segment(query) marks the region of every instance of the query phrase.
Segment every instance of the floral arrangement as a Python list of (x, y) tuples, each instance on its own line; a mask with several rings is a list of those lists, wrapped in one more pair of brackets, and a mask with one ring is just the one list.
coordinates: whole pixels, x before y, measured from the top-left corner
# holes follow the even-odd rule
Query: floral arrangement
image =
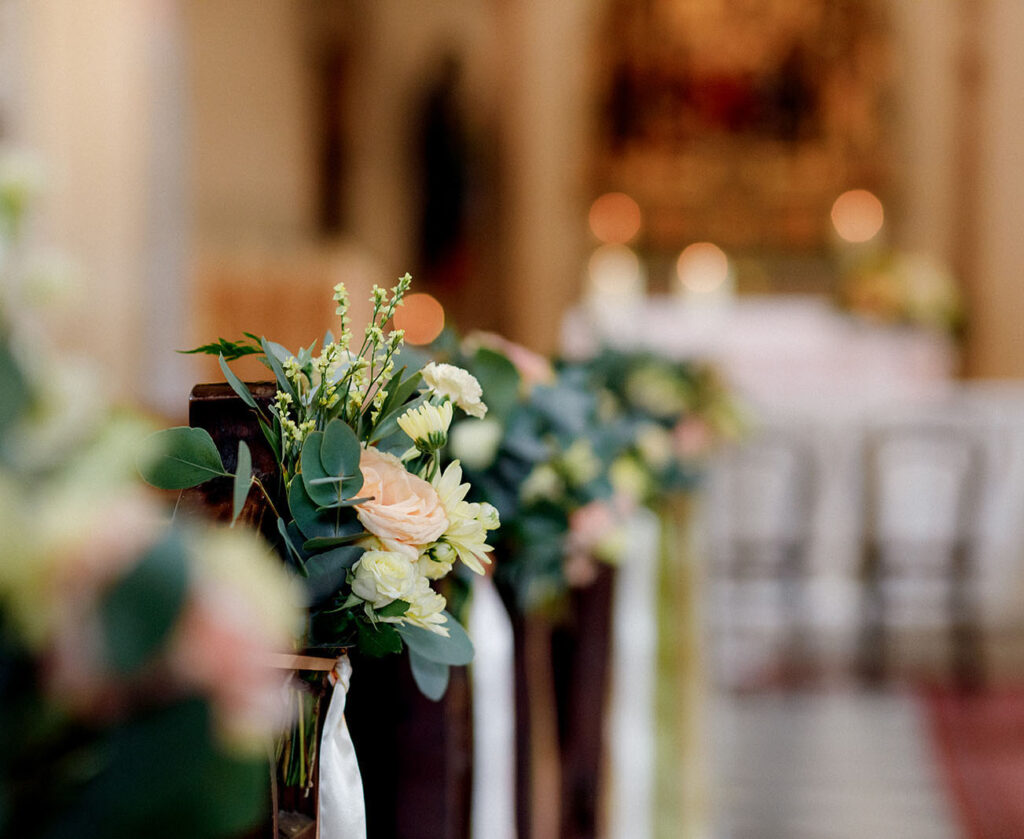
[[(244, 442), (239, 443), (236, 472), (229, 474), (210, 435), (201, 428), (171, 428), (158, 433), (152, 441), (158, 453), (144, 474), (158, 488), (183, 489), (217, 478), (233, 480), (235, 517), (240, 513), (253, 485), (257, 488), (275, 517), (281, 555), (305, 584), (309, 601), (309, 621), (301, 647), (354, 648), (375, 657), (408, 649), (413, 675), (424, 694), (439, 699), (447, 687), (449, 665), (467, 664), (472, 657), (472, 646), (462, 627), (446, 609), (446, 598), (432, 586), (459, 563), (479, 575), (489, 561), (488, 533), (499, 526), (494, 506), (465, 500), (470, 488), (458, 461), (443, 463), (449, 428), (456, 414), (482, 419), (487, 410), (479, 382), (464, 369), (434, 362), (416, 370), (404, 361), (402, 330), (384, 332), (411, 283), (408, 273), (389, 291), (375, 286), (372, 293), (373, 313), (357, 346), (350, 327), (346, 289), (339, 283), (334, 294), (341, 329), (338, 337), (327, 334), (317, 355), (314, 344), (293, 354), (274, 342), (248, 334), (239, 343), (222, 339), (194, 351), (217, 354), (227, 382), (254, 413), (279, 467), (279, 483), (268, 487), (251, 473), (251, 454)], [(277, 390), (270, 404), (259, 404), (249, 387), (233, 375), (228, 362), (245, 355), (258, 355), (273, 374)]]
[(598, 419), (616, 443), (617, 452), (610, 466), (610, 480), (617, 493), (635, 503), (656, 507), (666, 495), (691, 489), (700, 482), (707, 457), (723, 440), (734, 439), (742, 435), (745, 422), (714, 367), (705, 363), (673, 360), (647, 351), (628, 351), (606, 348), (588, 359), (567, 364), (598, 397)]
[(585, 585), (595, 574), (594, 562), (617, 563), (628, 554), (625, 523), (637, 504), (657, 505), (667, 494), (693, 487), (703, 472), (703, 460), (720, 439), (741, 433), (742, 423), (724, 385), (709, 366), (671, 361), (647, 352), (631, 353), (608, 349), (587, 360), (553, 364), (521, 347), (491, 335), (472, 335), (461, 343), (448, 334), (434, 348), (439, 357), (454, 360), (472, 372), (493, 396), (490, 415), (481, 423), (452, 425), (449, 450), (463, 463), (476, 497), (494, 504), (504, 521), (497, 547), (496, 579), (524, 612), (557, 603), (568, 586)]
[(150, 428), (138, 418), (106, 407), (99, 380), (78, 367), (66, 378), (64, 361), (46, 358), (36, 337), (44, 329), (17, 294), (31, 284), (22, 271), (32, 261), (15, 258), (32, 188), (0, 158), (0, 267), (5, 293), (0, 301), (0, 531), (5, 539), (0, 564), (0, 834), (121, 838), (142, 836), (233, 837), (263, 816), (267, 791), (266, 748), (289, 722), (281, 672), (262, 666), (267, 657), (286, 648), (301, 622), (300, 593), (263, 542), (246, 532), (169, 522), (153, 494), (138, 481), (131, 450)]
[(838, 306), (854, 315), (875, 323), (912, 325), (956, 336), (962, 331), (965, 317), (961, 292), (950, 270), (940, 262), (928, 256), (891, 250), (873, 253), (849, 266), (843, 273), (837, 294)]

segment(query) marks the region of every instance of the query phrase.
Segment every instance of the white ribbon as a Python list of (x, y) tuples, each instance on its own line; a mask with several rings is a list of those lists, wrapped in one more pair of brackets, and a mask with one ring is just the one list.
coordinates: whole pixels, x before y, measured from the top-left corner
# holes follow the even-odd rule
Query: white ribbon
[(607, 836), (611, 839), (648, 839), (654, 836), (655, 692), (657, 673), (657, 602), (659, 525), (657, 517), (647, 509), (639, 509), (628, 523), (630, 555), (618, 568), (612, 619), (613, 638), (608, 726), (610, 781)]
[(337, 661), (330, 677), (334, 687), (324, 724), (320, 747), (318, 821), (318, 839), (366, 839), (366, 820), (362, 781), (354, 748), (344, 715), (347, 694), (352, 674), (352, 667), (347, 655), (343, 653)]
[(473, 839), (515, 839), (515, 728), (513, 641), (510, 621), (490, 578), (475, 579), (469, 615), (469, 630), (477, 651), (471, 669), (473, 700), (474, 745), (471, 832)]

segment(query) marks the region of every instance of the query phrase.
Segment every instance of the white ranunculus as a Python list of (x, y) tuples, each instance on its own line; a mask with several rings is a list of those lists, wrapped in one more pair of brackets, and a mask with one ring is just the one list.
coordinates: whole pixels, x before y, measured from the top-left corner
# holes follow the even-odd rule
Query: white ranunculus
[(470, 471), (481, 471), (487, 468), (493, 463), (503, 437), (503, 429), (500, 423), (495, 420), (486, 418), (482, 420), (460, 422), (451, 429), (450, 442), (453, 456), (464, 464)]
[(431, 362), (422, 369), (423, 380), (436, 395), (450, 399), (471, 417), (484, 418), (488, 408), (482, 401), (482, 389), (477, 379), (464, 369), (448, 364)]
[(379, 609), (398, 599), (406, 599), (412, 592), (418, 577), (414, 563), (409, 557), (402, 553), (390, 551), (366, 551), (355, 565), (352, 586), (353, 593), (370, 603), (375, 609)]

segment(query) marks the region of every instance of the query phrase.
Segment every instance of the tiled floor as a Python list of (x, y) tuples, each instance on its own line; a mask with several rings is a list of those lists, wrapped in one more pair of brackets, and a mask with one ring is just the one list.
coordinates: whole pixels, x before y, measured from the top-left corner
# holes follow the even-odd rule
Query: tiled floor
[(830, 693), (781, 693), (715, 696), (712, 706), (712, 839), (961, 839), (950, 801), (943, 788), (921, 705), (908, 693), (851, 691)]

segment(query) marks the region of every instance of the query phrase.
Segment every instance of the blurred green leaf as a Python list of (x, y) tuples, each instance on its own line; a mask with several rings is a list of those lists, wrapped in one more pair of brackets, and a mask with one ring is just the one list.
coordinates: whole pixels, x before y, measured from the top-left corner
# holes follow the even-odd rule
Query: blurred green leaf
[[(249, 355), (262, 353), (262, 349), (258, 344), (258, 338), (256, 344), (241, 342), (234, 342), (220, 338), (215, 342), (207, 344), (188, 350), (178, 350), (182, 354), (199, 354), (220, 355), (231, 361)], [(255, 338), (251, 334), (245, 333), (251, 339)]]
[(186, 548), (180, 536), (173, 532), (154, 546), (128, 574), (118, 581), (102, 600), (101, 620), (108, 661), (120, 673), (129, 673), (144, 665), (162, 646), (177, 621), (187, 592), (188, 578)]
[(219, 452), (211, 436), (205, 429), (181, 426), (162, 430), (147, 437), (137, 463), (140, 474), (147, 482), (156, 487), (170, 490), (190, 488), (216, 477), (231, 476), (225, 469)]
[(410, 648), (409, 653), (410, 668), (415, 682), (424, 696), (433, 701), (439, 701), (446, 692), (450, 676), (450, 668), (448, 664), (441, 663), (430, 660), (420, 655)]
[(449, 631), (450, 637), (446, 638), (438, 634), (414, 625), (406, 624), (399, 625), (398, 631), (410, 650), (430, 661), (457, 666), (469, 664), (473, 660), (474, 649), (471, 641), (463, 628), (450, 613), (444, 611), (447, 621), (444, 625)]
[(30, 393), (27, 382), (10, 349), (4, 333), (0, 328), (0, 433), (18, 420), (27, 410), (30, 400)]
[(509, 359), (503, 355), (488, 348), (479, 348), (472, 358), (471, 371), (479, 381), (483, 390), (483, 401), (488, 407), (489, 412), (501, 421), (508, 416), (519, 402), (521, 380), (518, 371)]
[(267, 813), (269, 777), (265, 758), (240, 759), (223, 753), (217, 743), (206, 703), (191, 698), (124, 721), (109, 734), (107, 762), (101, 773), (82, 788), (73, 806), (47, 835), (49, 839), (145, 839), (215, 839), (233, 837), (255, 825)]

